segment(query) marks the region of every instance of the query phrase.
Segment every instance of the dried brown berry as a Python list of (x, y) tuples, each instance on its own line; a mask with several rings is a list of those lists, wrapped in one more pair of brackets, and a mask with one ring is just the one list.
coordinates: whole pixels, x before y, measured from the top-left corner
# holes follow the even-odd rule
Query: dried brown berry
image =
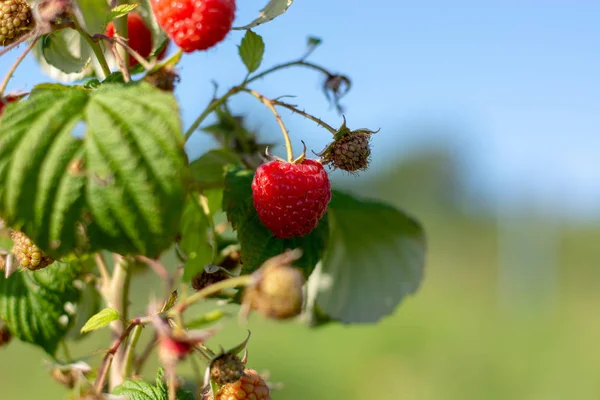
[[(271, 400), (269, 388), (263, 379), (255, 370), (246, 369), (241, 379), (234, 383), (227, 384), (221, 387), (214, 399), (217, 400)], [(208, 400), (213, 400), (213, 397), (209, 397)]]
[(54, 260), (41, 251), (39, 247), (29, 238), (24, 233), (16, 231), (10, 232), (13, 242), (13, 247), (12, 251), (18, 263), (24, 268), (31, 270), (37, 270), (45, 268), (54, 262)]
[(244, 365), (238, 356), (232, 353), (226, 352), (215, 359), (212, 363), (210, 370), (211, 379), (220, 386), (236, 382), (241, 379), (244, 372)]
[(340, 169), (352, 173), (362, 170), (366, 170), (369, 165), (371, 153), (370, 140), (372, 134), (377, 133), (366, 129), (361, 129), (352, 131), (346, 127), (346, 121), (335, 135), (334, 141), (324, 150), (318, 155), (322, 157), (322, 162), (328, 165), (334, 169)]
[(175, 87), (180, 81), (180, 77), (172, 68), (164, 67), (154, 72), (150, 73), (145, 76), (144, 80), (149, 83), (155, 87), (164, 91), (171, 92), (175, 91)]
[(35, 24), (32, 15), (32, 10), (26, 0), (0, 0), (0, 45), (5, 46), (9, 45), (17, 40), (32, 30)]
[(280, 319), (286, 319), (295, 317), (301, 313), (303, 301), (303, 290), (304, 278), (301, 271), (291, 266), (292, 262), (300, 258), (301, 253), (298, 249), (293, 251), (289, 251), (266, 261), (264, 265), (256, 272), (258, 277), (256, 284), (247, 288), (244, 294), (244, 304), (251, 310), (255, 310), (262, 314), (267, 318)]

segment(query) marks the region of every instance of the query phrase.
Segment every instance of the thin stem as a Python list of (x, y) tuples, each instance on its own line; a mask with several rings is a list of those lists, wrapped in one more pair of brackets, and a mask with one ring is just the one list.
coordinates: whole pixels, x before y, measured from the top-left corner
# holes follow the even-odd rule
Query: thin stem
[[(123, 320), (127, 320), (129, 284), (129, 269), (124, 258), (119, 256), (116, 261), (108, 300), (109, 306), (118, 311), (122, 320), (112, 321), (111, 325), (115, 342), (120, 344), (120, 341), (124, 332)], [(119, 349), (117, 345), (115, 349), (114, 359), (111, 367), (109, 383), (111, 391), (115, 387), (121, 384), (124, 380), (122, 373), (122, 364), (124, 360), (124, 349)]]
[(135, 368), (134, 369), (134, 373), (136, 376), (141, 374), (142, 369), (157, 343), (158, 336), (156, 332), (155, 332), (153, 337), (151, 341), (147, 344), (144, 350), (140, 356), (134, 361)]
[(116, 354), (124, 340), (128, 337), (131, 332), (133, 328), (141, 324), (141, 319), (134, 319), (131, 323), (127, 328), (118, 338), (113, 344), (111, 348), (107, 351), (99, 368), (97, 377), (95, 382), (94, 387), (97, 393), (101, 392), (104, 386), (105, 381), (108, 374), (109, 369), (111, 369), (111, 380), (113, 375), (112, 371), (114, 368), (115, 363), (113, 362)]
[(168, 374), (168, 399), (171, 400), (177, 400), (177, 379), (174, 366), (172, 366), (171, 369), (171, 373)]
[(226, 102), (227, 99), (241, 90), (241, 87), (233, 87), (226, 93), (221, 97), (217, 99), (213, 99), (211, 102), (195, 121), (194, 121), (190, 127), (186, 132), (184, 138), (186, 142), (189, 139), (195, 131), (206, 118), (221, 105)]
[(293, 105), (276, 100), (272, 100), (273, 104), (290, 110), (293, 112), (303, 116), (311, 120), (326, 129), (333, 134), (337, 134), (337, 130), (322, 120), (304, 111), (298, 109)]
[(96, 263), (100, 272), (102, 280), (102, 285), (108, 285), (110, 281), (110, 275), (104, 258), (102, 254), (100, 253), (96, 253), (95, 258)]
[(143, 256), (137, 256), (136, 258), (141, 261), (147, 264), (160, 278), (160, 279), (164, 281), (166, 285), (167, 295), (170, 295), (173, 284), (173, 279), (169, 275), (167, 270), (159, 261), (151, 259), (147, 257)]
[(63, 340), (61, 343), (61, 346), (67, 363), (72, 363), (73, 358), (72, 358), (70, 350), (66, 342), (66, 341)]
[(292, 145), (290, 138), (289, 133), (281, 117), (275, 107), (273, 101), (267, 98), (254, 90), (243, 88), (242, 90), (252, 95), (262, 102), (267, 108), (269, 108), (274, 115), (279, 125), (283, 135), (287, 152), (287, 158), (290, 163), (294, 161)]
[[(124, 16), (126, 17), (121, 17), (114, 20), (115, 33), (115, 37), (119, 37), (127, 41), (128, 39), (128, 16)], [(124, 71), (123, 72), (124, 76), (129, 76), (129, 57), (127, 51), (124, 46), (116, 49), (118, 55), (122, 58)], [(116, 0), (116, 6), (123, 4), (127, 4), (125, 0)]]
[(1, 50), (0, 51), (0, 57), (7, 53), (11, 50), (18, 46), (30, 38), (30, 37), (38, 35), (39, 31), (39, 30), (34, 29), (27, 33), (16, 41), (12, 43), (6, 47)]
[(193, 304), (200, 300), (220, 292), (226, 289), (234, 288), (240, 286), (246, 286), (252, 283), (255, 278), (251, 275), (244, 275), (227, 279), (208, 286), (197, 292), (183, 301), (176, 307), (169, 311), (169, 315), (173, 316), (180, 314)]
[(146, 71), (150, 71), (153, 67), (154, 66), (147, 62), (147, 60), (129, 46), (128, 45), (122, 38), (117, 37), (116, 39), (115, 37), (115, 42), (126, 49), (126, 50), (139, 64), (143, 66)]
[(248, 84), (274, 72), (291, 67), (296, 66), (301, 66), (316, 70), (328, 76), (328, 77), (333, 75), (325, 68), (313, 63), (302, 60), (293, 61), (277, 65), (262, 72), (246, 80), (244, 84)]
[(129, 343), (126, 349), (124, 359), (125, 359), (123, 369), (123, 375), (126, 377), (130, 376), (134, 354), (135, 347), (136, 347), (142, 332), (143, 327), (141, 324), (135, 326), (132, 333), (130, 338)]
[(104, 78), (108, 77), (111, 73), (111, 71), (106, 59), (103, 51), (99, 43), (93, 40), (92, 37), (77, 24), (77, 22), (74, 22), (75, 28), (86, 41), (91, 48), (94, 54), (100, 65), (104, 75)]
[(0, 85), (0, 100), (3, 96), (3, 94), (7, 87), (9, 82), (19, 65), (24, 60), (27, 55), (33, 48), (37, 42), (38, 38), (37, 38), (32, 41), (19, 57), (15, 61), (13, 65), (12, 65), (4, 79)]

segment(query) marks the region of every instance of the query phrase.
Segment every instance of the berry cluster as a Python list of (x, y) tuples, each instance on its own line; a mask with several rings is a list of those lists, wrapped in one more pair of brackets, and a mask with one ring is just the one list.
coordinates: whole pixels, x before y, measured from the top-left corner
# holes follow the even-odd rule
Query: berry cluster
[(32, 16), (32, 12), (30, 7), (26, 0), (0, 0), (0, 46), (6, 46), (14, 42), (34, 28), (34, 20)]
[(11, 232), (11, 238), (13, 242), (13, 247), (12, 252), (19, 263), (22, 267), (31, 270), (37, 270), (45, 268), (54, 262), (54, 260), (41, 251), (39, 247), (28, 237), (24, 233), (16, 231)]

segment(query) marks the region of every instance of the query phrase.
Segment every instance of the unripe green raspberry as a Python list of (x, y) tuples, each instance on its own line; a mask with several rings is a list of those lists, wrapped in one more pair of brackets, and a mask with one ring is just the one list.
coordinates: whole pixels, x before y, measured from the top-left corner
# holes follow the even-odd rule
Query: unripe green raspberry
[(331, 164), (334, 168), (343, 170), (349, 172), (354, 172), (367, 169), (369, 164), (371, 152), (370, 145), (370, 133), (359, 131), (342, 136), (339, 140), (334, 141), (328, 154), (324, 159), (326, 163)]
[(371, 135), (377, 132), (366, 129), (362, 129), (351, 131), (346, 125), (346, 120), (334, 136), (334, 141), (330, 144), (318, 155), (322, 157), (322, 162), (335, 169), (340, 169), (352, 173), (367, 169), (370, 162), (371, 150), (370, 143)]
[(227, 352), (212, 361), (210, 369), (211, 379), (220, 386), (236, 382), (236, 381), (240, 380), (244, 372), (244, 365), (240, 359), (234, 354)]
[(32, 30), (35, 24), (32, 15), (32, 10), (26, 0), (0, 0), (0, 45), (5, 46), (9, 45), (17, 40)]
[(31, 270), (37, 270), (45, 268), (54, 262), (54, 260), (41, 251), (37, 245), (29, 238), (24, 233), (16, 231), (10, 233), (14, 244), (13, 247), (12, 252), (20, 265), (24, 268)]
[(292, 262), (300, 258), (301, 253), (298, 249), (293, 251), (289, 251), (266, 261), (260, 269), (256, 271), (258, 280), (256, 284), (247, 288), (244, 294), (244, 304), (251, 310), (255, 310), (264, 315), (265, 317), (275, 319), (289, 319), (297, 316), (302, 312), (304, 278), (302, 273), (297, 269), (291, 266)]

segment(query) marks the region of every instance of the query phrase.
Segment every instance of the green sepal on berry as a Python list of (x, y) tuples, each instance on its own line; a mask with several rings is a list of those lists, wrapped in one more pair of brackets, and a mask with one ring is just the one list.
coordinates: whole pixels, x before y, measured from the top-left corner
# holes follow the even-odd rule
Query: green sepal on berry
[(322, 157), (322, 162), (334, 169), (340, 169), (352, 173), (356, 173), (359, 171), (368, 169), (370, 163), (371, 153), (371, 149), (370, 145), (371, 135), (379, 132), (366, 129), (351, 130), (347, 127), (345, 117), (342, 125), (334, 136), (334, 141), (325, 148), (322, 152), (316, 155)]

